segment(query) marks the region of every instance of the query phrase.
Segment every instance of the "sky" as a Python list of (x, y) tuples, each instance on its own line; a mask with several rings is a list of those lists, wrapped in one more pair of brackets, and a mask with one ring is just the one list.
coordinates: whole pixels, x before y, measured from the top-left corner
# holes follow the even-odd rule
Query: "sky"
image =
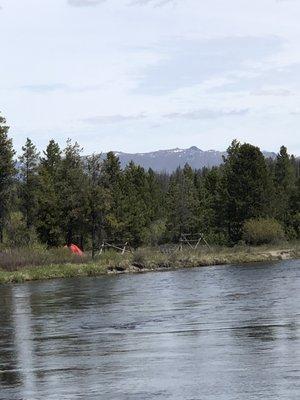
[(28, 136), (42, 150), (53, 137), (64, 147), (67, 137), (83, 145), (85, 154), (112, 150), (128, 152), (144, 152), (161, 149), (196, 146), (204, 150), (212, 149), (225, 150), (235, 137), (242, 142), (249, 142), (269, 151), (277, 151), (284, 143), (292, 154), (300, 155), (300, 0), (42, 0), (0, 0), (0, 110), (10, 126), (10, 133), (18, 152)]

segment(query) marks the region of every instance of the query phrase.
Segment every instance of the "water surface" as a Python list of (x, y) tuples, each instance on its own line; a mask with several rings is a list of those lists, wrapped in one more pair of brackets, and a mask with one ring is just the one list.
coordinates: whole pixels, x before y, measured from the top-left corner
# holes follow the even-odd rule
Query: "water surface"
[(187, 400), (252, 400), (263, 399), (298, 400), (300, 396), (300, 261), (285, 261), (281, 263), (240, 266), (214, 267), (135, 275), (50, 281), (0, 287), (0, 400), (57, 400), (72, 399), (131, 400), (164, 399)]

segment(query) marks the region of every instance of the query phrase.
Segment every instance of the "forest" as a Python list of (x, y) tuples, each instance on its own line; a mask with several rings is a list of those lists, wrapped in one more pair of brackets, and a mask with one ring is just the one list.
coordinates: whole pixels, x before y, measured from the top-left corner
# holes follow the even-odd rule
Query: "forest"
[(97, 153), (87, 156), (82, 156), (82, 149), (78, 143), (68, 140), (63, 149), (52, 139), (40, 154), (34, 143), (28, 138), (22, 149), (22, 154), (17, 158), (5, 119), (0, 116), (0, 248), (18, 248), (40, 243), (51, 249), (73, 243), (84, 249), (96, 252), (104, 240), (116, 244), (128, 242), (134, 248), (141, 246), (154, 246), (166, 243), (177, 243), (182, 234), (196, 235), (203, 234), (209, 244), (232, 245), (239, 243), (262, 244), (280, 240), (300, 239), (300, 160), (289, 154), (286, 147), (282, 146), (275, 159), (266, 159), (259, 148), (251, 144), (233, 141), (228, 148), (224, 163), (219, 167), (194, 170), (188, 165), (169, 174), (146, 170), (131, 162), (122, 170), (117, 156), (111, 151), (104, 157)]

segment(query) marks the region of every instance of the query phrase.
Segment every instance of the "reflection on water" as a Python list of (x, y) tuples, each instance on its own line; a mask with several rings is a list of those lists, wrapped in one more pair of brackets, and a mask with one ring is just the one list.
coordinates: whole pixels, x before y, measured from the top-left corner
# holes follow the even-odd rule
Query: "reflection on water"
[(30, 394), (35, 393), (35, 381), (34, 358), (34, 351), (32, 338), (33, 336), (32, 332), (31, 319), (30, 293), (28, 285), (24, 287), (20, 286), (14, 286), (11, 291), (12, 297), (13, 328), (14, 334), (14, 344), (16, 352), (18, 369), (17, 372), (22, 379), (23, 391), (23, 395), (28, 398), (30, 398)]
[(53, 281), (0, 287), (0, 399), (5, 400), (118, 399), (165, 399), (186, 400), (201, 399), (242, 400), (263, 399), (298, 400), (300, 391), (300, 370), (299, 261), (289, 261), (276, 264), (262, 264), (250, 266), (204, 268), (151, 274)]

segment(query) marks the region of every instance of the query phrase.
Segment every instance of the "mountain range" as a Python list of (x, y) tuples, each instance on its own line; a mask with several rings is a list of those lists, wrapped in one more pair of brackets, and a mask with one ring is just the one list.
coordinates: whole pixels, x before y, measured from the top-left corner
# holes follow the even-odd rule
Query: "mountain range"
[[(187, 163), (194, 169), (200, 169), (204, 167), (211, 167), (220, 165), (223, 161), (223, 156), (226, 156), (226, 152), (211, 150), (204, 151), (195, 146), (193, 146), (187, 149), (180, 149), (178, 148), (166, 150), (160, 150), (152, 152), (131, 154), (122, 152), (114, 152), (119, 158), (123, 169), (130, 161), (147, 169), (151, 168), (152, 169), (159, 172), (167, 172), (169, 173), (173, 171), (178, 167), (182, 167)], [(263, 152), (266, 158), (275, 158), (276, 154), (272, 152)]]

